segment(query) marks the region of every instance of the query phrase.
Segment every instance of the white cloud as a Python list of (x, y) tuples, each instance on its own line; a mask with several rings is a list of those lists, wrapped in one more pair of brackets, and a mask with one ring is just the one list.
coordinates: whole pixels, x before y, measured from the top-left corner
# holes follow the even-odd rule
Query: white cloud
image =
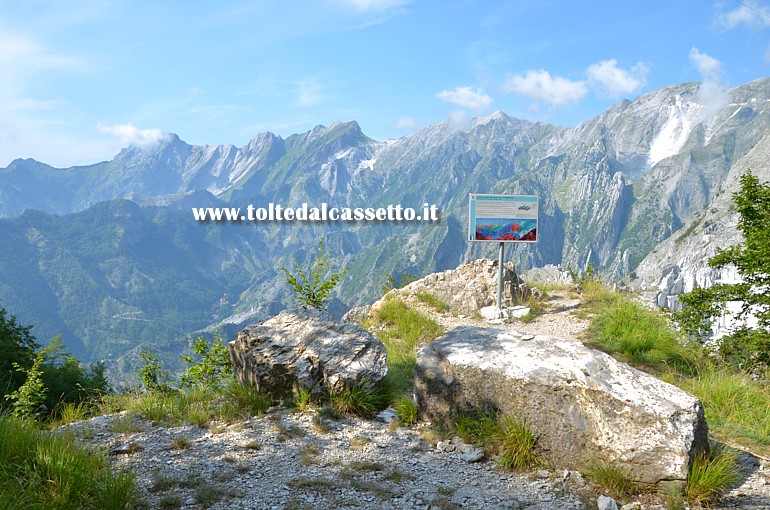
[(418, 128), (418, 124), (416, 120), (409, 117), (405, 117), (401, 116), (395, 126), (396, 130), (412, 131)]
[(721, 62), (715, 58), (705, 53), (700, 52), (697, 48), (693, 47), (689, 54), (689, 58), (702, 76), (702, 82), (698, 92), (699, 99), (703, 103), (706, 116), (709, 117), (729, 102), (729, 97), (725, 88), (722, 84), (722, 79), (723, 71)]
[(722, 63), (718, 60), (705, 53), (701, 53), (697, 48), (694, 47), (690, 49), (689, 57), (691, 61), (699, 71), (703, 77), (704, 81), (720, 81), (722, 74)]
[(606, 91), (611, 98), (617, 98), (635, 92), (644, 86), (649, 69), (644, 63), (640, 62), (627, 71), (618, 67), (616, 58), (599, 62), (588, 67), (587, 72), (589, 79), (593, 82), (598, 82)]
[(515, 75), (508, 78), (503, 85), (503, 89), (507, 92), (515, 92), (535, 101), (540, 101), (555, 106), (559, 106), (580, 101), (588, 92), (584, 81), (574, 81), (558, 76), (552, 76), (547, 70), (528, 70), (525, 76)]
[(96, 126), (100, 132), (112, 135), (120, 141), (124, 146), (133, 145), (141, 147), (145, 147), (153, 145), (169, 139), (169, 134), (159, 128), (143, 129), (138, 128), (132, 124), (116, 124), (112, 125), (100, 123)]
[(471, 87), (458, 87), (453, 90), (444, 90), (435, 95), (438, 99), (455, 104), (459, 106), (473, 110), (480, 110), (491, 105), (493, 101), (491, 97), (484, 93), (483, 89), (479, 88), (474, 91)]
[(721, 12), (717, 15), (717, 24), (726, 29), (732, 29), (742, 25), (752, 28), (763, 28), (770, 27), (770, 7), (761, 3), (751, 0), (747, 0), (741, 3), (737, 8), (731, 11)]

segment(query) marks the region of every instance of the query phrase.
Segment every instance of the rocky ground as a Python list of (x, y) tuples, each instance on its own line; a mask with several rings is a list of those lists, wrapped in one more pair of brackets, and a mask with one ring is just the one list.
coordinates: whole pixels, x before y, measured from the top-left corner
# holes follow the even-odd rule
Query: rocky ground
[[(83, 441), (109, 451), (115, 465), (133, 470), (137, 475), (141, 498), (140, 508), (285, 509), (441, 509), (458, 508), (485, 509), (551, 509), (558, 510), (596, 508), (596, 499), (579, 473), (542, 470), (517, 474), (496, 470), (493, 458), (468, 463), (461, 454), (469, 449), (452, 437), (438, 445), (427, 424), (405, 429), (382, 421), (334, 416), (313, 419), (317, 412), (295, 412), (282, 408), (273, 408), (265, 415), (230, 425), (212, 424), (208, 429), (188, 426), (165, 428), (147, 421), (120, 415), (98, 417), (69, 426)], [(579, 339), (588, 324), (573, 314), (580, 301), (566, 293), (552, 298), (543, 314), (527, 324), (518, 321), (497, 325), (535, 335), (544, 334)], [(770, 509), (770, 462), (747, 454), (742, 457), (744, 476), (741, 483), (723, 499), (717, 508)], [(436, 313), (422, 307), (448, 329), (460, 325), (490, 326), (478, 318)], [(640, 502), (644, 509), (664, 509), (662, 502), (650, 495)]]

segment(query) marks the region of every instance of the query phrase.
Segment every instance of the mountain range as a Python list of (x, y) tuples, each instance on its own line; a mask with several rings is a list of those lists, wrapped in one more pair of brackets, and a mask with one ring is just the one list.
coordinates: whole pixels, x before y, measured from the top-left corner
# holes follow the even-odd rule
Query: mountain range
[[(552, 263), (579, 269), (593, 263), (608, 280), (625, 279), (639, 289), (652, 289), (651, 298), (660, 304), (676, 304), (675, 294), (697, 283), (708, 283), (733, 276), (708, 273), (705, 262), (716, 248), (738, 240), (730, 199), (739, 175), (750, 169), (763, 180), (770, 178), (766, 164), (770, 150), (770, 78), (717, 92), (697, 82), (671, 86), (613, 105), (606, 112), (571, 129), (516, 119), (499, 112), (461, 124), (443, 122), (396, 140), (376, 141), (366, 136), (356, 122), (336, 123), (284, 138), (263, 132), (245, 146), (191, 146), (172, 134), (151, 147), (126, 147), (110, 161), (60, 170), (33, 160), (15, 160), (0, 173), (0, 305), (34, 328), (40, 340), (61, 332), (66, 345), (83, 360), (107, 359), (127, 371), (139, 348), (181, 353), (190, 333), (217, 327), (226, 334), (245, 322), (263, 318), (294, 302), (280, 267), (308, 263), (323, 236), (334, 269), (349, 268), (330, 307), (335, 312), (376, 299), (387, 276), (420, 275), (455, 267), (466, 260), (497, 254), (495, 246), (467, 241), (469, 193), (537, 194), (539, 198), (538, 243), (513, 246), (506, 255), (520, 270)], [(438, 205), (440, 222), (420, 222), (196, 222), (190, 210), (200, 207), (299, 206), (303, 203), (347, 207), (384, 207), (391, 203), (418, 209), (425, 203)]]

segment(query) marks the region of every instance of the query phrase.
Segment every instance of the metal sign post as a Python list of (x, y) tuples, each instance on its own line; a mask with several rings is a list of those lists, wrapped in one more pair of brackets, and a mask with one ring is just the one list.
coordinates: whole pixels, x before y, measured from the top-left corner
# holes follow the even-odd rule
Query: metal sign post
[(499, 195), (471, 193), (469, 197), (469, 241), (499, 242), (498, 268), (497, 307), (502, 309), (503, 266), (504, 254), (504, 246), (506, 242), (523, 243), (533, 243), (538, 241), (539, 200), (537, 196), (529, 195)]
[(498, 262), (498, 273), (497, 298), (497, 307), (502, 310), (502, 298), (503, 276), (503, 271), (504, 249), (505, 243), (500, 241), (499, 245)]

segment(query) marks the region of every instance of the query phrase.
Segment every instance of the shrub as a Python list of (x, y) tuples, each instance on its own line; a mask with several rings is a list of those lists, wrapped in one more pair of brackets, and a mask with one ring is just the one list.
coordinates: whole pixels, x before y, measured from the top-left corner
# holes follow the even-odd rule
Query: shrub
[(200, 336), (192, 342), (194, 355), (201, 358), (195, 362), (192, 357), (184, 355), (180, 356), (188, 365), (180, 380), (182, 387), (193, 387), (214, 388), (219, 386), (224, 378), (232, 374), (228, 351), (217, 330), (212, 341), (208, 341)]
[(143, 363), (138, 372), (139, 378), (147, 391), (154, 392), (169, 392), (174, 390), (170, 384), (171, 380), (170, 375), (170, 371), (163, 368), (162, 362), (157, 358), (157, 354), (151, 354), (146, 350), (141, 350), (140, 356)]
[(380, 386), (370, 387), (359, 384), (351, 387), (347, 387), (340, 391), (330, 394), (331, 405), (341, 413), (347, 414), (351, 414), (363, 417), (370, 417), (387, 405), (390, 396), (386, 390)]
[(720, 340), (724, 348), (720, 351), (726, 360), (747, 371), (766, 370), (770, 365), (770, 293), (766, 292), (770, 284), (770, 188), (770, 184), (760, 182), (750, 171), (740, 177), (741, 189), (732, 196), (735, 206), (739, 214), (738, 229), (742, 232), (743, 244), (717, 250), (716, 255), (709, 260), (709, 266), (716, 268), (734, 265), (744, 280), (740, 283), (715, 285), (709, 288), (697, 288), (690, 292), (679, 296), (683, 306), (682, 310), (675, 314), (675, 318), (686, 332), (701, 340), (710, 336), (712, 319), (725, 311), (728, 302), (742, 302), (742, 308), (736, 318), (740, 320), (752, 314), (757, 320), (757, 327), (753, 329), (745, 328)]
[(328, 273), (329, 254), (325, 252), (324, 240), (321, 238), (315, 255), (309, 268), (305, 270), (301, 267), (299, 262), (295, 258), (294, 265), (295, 274), (290, 273), (283, 265), (280, 269), (285, 273), (286, 281), (298, 295), (297, 301), (299, 305), (306, 305), (323, 311), (330, 299), (331, 292), (347, 271), (347, 267), (336, 273)]
[(416, 277), (408, 272), (403, 272), (400, 276), (396, 277), (393, 276), (393, 273), (388, 273), (386, 277), (386, 283), (382, 285), (382, 295), (387, 294), (391, 290), (405, 287), (405, 286), (414, 281), (415, 281)]

